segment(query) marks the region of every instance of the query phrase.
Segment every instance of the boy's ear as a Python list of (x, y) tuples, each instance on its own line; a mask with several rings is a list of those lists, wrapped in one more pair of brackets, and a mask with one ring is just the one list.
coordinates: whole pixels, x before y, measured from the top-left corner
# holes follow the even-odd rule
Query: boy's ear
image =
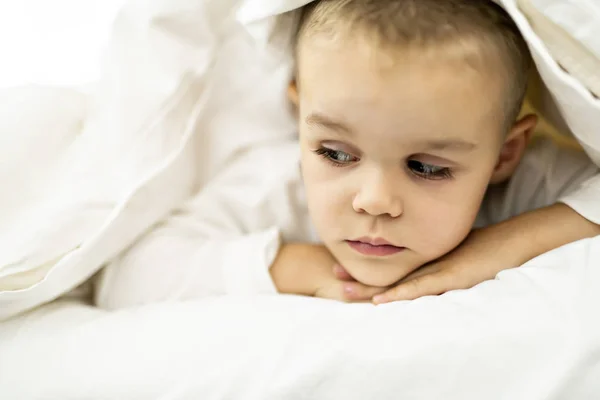
[(536, 127), (538, 120), (537, 115), (529, 114), (517, 121), (513, 126), (507, 136), (500, 152), (497, 164), (493, 172), (490, 183), (495, 184), (503, 182), (510, 178), (519, 164), (522, 157), (526, 150), (530, 138)]
[(299, 105), (299, 100), (298, 89), (297, 85), (296, 80), (292, 80), (289, 85), (288, 88), (287, 93), (289, 101), (293, 104), (293, 106), (297, 109)]

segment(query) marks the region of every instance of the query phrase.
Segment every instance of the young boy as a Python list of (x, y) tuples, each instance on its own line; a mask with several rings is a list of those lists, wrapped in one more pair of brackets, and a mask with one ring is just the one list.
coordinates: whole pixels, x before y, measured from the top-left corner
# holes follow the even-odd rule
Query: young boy
[[(449, 253), (467, 237), (473, 226), (489, 186), (507, 182), (518, 166), (537, 119), (530, 115), (517, 120), (525, 93), (530, 64), (528, 49), (511, 19), (500, 7), (488, 1), (456, 0), (347, 1), (343, 0), (325, 0), (314, 4), (306, 10), (298, 36), (298, 82), (290, 91), (299, 108), (303, 175), (312, 218), (321, 239), (336, 261), (343, 265), (344, 274), (364, 284), (376, 287), (390, 286), (424, 265)], [(539, 231), (541, 235), (557, 237), (557, 245), (598, 232), (597, 227), (561, 206), (556, 206), (552, 232)], [(491, 251), (509, 251), (514, 258), (503, 259), (501, 269), (518, 265), (554, 246), (541, 240), (514, 247)], [(271, 270), (280, 288), (292, 273), (278, 271), (287, 269), (298, 255), (282, 253)], [(432, 288), (416, 288), (414, 279), (410, 288), (436, 294), (435, 281)], [(560, 224), (561, 216), (568, 225), (581, 223), (581, 230)], [(522, 232), (508, 230), (505, 234), (520, 237)], [(493, 263), (494, 254), (488, 259), (470, 261)], [(358, 287), (346, 286), (348, 291), (358, 291)], [(375, 301), (384, 302), (387, 297), (379, 296)], [(421, 278), (419, 284), (430, 284)], [(449, 280), (461, 278), (449, 275)]]
[[(583, 154), (560, 149), (547, 140), (527, 146), (537, 120), (532, 114), (518, 119), (526, 89), (531, 60), (526, 45), (508, 14), (489, 0), (321, 0), (308, 5), (304, 13), (297, 38), (297, 79), (290, 87), (290, 97), (297, 107), (299, 120), (300, 162), (305, 195), (299, 192), (297, 142), (259, 149), (242, 157), (194, 199), (185, 211), (155, 231), (107, 270), (99, 293), (100, 305), (114, 308), (171, 298), (192, 298), (208, 294), (273, 292), (267, 270), (279, 292), (348, 300), (373, 300), (380, 303), (470, 287), (495, 276), (500, 270), (515, 267), (544, 252), (576, 240), (600, 234), (600, 227), (572, 210), (570, 194), (598, 170)], [(159, 238), (178, 236), (180, 241), (171, 240), (178, 263), (169, 262), (156, 244)], [(144, 282), (144, 289), (134, 289), (120, 282)], [(251, 166), (260, 164), (266, 175), (257, 177)], [(258, 196), (258, 187), (272, 185)], [(312, 234), (306, 210), (317, 234)], [(279, 246), (279, 230), (286, 244)]]

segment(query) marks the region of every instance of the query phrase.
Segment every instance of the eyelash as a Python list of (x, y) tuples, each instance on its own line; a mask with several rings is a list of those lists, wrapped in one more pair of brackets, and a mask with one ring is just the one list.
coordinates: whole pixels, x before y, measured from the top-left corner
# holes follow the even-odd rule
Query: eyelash
[[(417, 178), (427, 180), (441, 180), (453, 178), (453, 174), (451, 169), (446, 167), (439, 167), (435, 165), (423, 163), (415, 160), (408, 160), (406, 165), (409, 171)], [(322, 147), (314, 151), (316, 154), (323, 158), (334, 167), (344, 167), (354, 162), (360, 161), (360, 158), (351, 155), (342, 151)], [(340, 155), (347, 156), (354, 160), (349, 161), (340, 161), (337, 159)], [(417, 172), (417, 169), (426, 170), (423, 172)], [(437, 170), (432, 172), (431, 171), (427, 172), (427, 170), (433, 170)]]
[[(328, 148), (322, 147), (314, 151), (315, 153), (323, 158), (332, 165), (336, 167), (343, 167), (353, 162), (359, 161), (360, 159), (345, 152), (337, 150), (330, 149)], [(347, 156), (354, 159), (351, 161), (340, 161), (336, 159), (336, 155), (337, 156), (341, 155), (339, 154)]]
[[(441, 167), (430, 164), (423, 163), (415, 160), (408, 160), (407, 167), (417, 178), (429, 180), (442, 180), (449, 179), (453, 178), (453, 174), (451, 169), (446, 167)], [(435, 172), (417, 172), (415, 168), (419, 167), (422, 169), (435, 169)]]

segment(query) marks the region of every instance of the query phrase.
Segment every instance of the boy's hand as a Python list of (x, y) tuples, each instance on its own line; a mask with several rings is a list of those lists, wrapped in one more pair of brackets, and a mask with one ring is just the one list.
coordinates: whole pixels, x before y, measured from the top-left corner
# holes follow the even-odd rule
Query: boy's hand
[(321, 245), (293, 243), (283, 245), (270, 270), (275, 285), (280, 293), (294, 294), (318, 297), (344, 301), (367, 301), (376, 295), (387, 289), (367, 286), (354, 281), (342, 273), (337, 274), (344, 269), (336, 265), (336, 261), (326, 247)]
[(566, 205), (556, 204), (551, 206), (523, 214), (498, 224), (475, 231), (456, 249), (442, 258), (423, 267), (407, 276), (395, 287), (380, 295), (376, 295), (373, 299), (375, 305), (394, 301), (415, 299), (424, 296), (441, 294), (451, 290), (468, 289), (484, 281), (493, 279), (500, 271), (518, 266), (546, 252), (572, 242), (600, 234), (600, 226), (586, 220)]
[(485, 281), (493, 279), (502, 270), (519, 266), (518, 250), (509, 251), (503, 250), (502, 238), (495, 238), (492, 231), (481, 230), (472, 232), (466, 240), (457, 248), (445, 256), (413, 272), (400, 281), (398, 285), (392, 288), (383, 294), (377, 295), (372, 299), (375, 304), (381, 304), (394, 301), (410, 300), (429, 295), (438, 295), (452, 290), (467, 289)]

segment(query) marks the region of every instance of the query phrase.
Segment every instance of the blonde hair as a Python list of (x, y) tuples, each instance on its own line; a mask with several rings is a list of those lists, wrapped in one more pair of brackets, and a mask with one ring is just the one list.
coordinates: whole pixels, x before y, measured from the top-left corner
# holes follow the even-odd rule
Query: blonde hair
[(532, 63), (528, 47), (515, 23), (502, 7), (489, 0), (317, 0), (306, 6), (303, 12), (297, 37), (298, 42), (318, 34), (327, 34), (333, 36), (355, 32), (369, 35), (376, 41), (375, 45), (387, 48), (414, 46), (422, 49), (435, 50), (442, 48), (449, 50), (459, 48), (461, 55), (465, 60), (484, 67), (490, 71), (498, 71), (496, 64), (500, 66), (505, 76), (507, 90), (504, 100), (507, 126), (512, 125), (519, 115), (527, 89), (527, 82)]

